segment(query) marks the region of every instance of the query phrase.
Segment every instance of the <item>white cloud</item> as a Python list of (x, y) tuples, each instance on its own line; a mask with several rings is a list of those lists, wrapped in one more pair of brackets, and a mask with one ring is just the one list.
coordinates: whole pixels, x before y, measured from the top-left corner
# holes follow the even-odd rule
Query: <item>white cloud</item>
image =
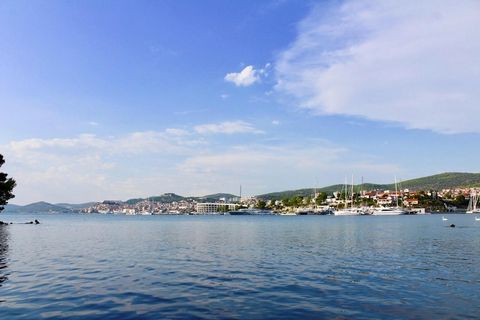
[(272, 120), (271, 124), (272, 122), (272, 125), (277, 125), (275, 126), (280, 125), (280, 121), (276, 120)]
[(226, 74), (224, 78), (226, 81), (234, 83), (237, 86), (244, 86), (246, 87), (260, 81), (260, 77), (257, 70), (255, 70), (253, 66), (251, 65), (250, 65), (246, 67), (241, 71), (237, 73), (235, 72)]
[(358, 154), (354, 157), (350, 157), (349, 150), (324, 143), (306, 139), (306, 144), (298, 145), (285, 144), (275, 147), (264, 145), (238, 146), (214, 152), (192, 155), (178, 165), (178, 171), (180, 176), (187, 176), (192, 185), (198, 193), (225, 190), (237, 190), (239, 184), (242, 184), (246, 193), (252, 195), (262, 193), (314, 186), (316, 178), (321, 178), (318, 182), (323, 186), (335, 183), (341, 183), (345, 174), (355, 173), (371, 177), (381, 175), (385, 175), (389, 178), (400, 171), (399, 167), (390, 163), (376, 163), (367, 157)]
[(261, 130), (257, 129), (251, 124), (247, 122), (241, 121), (225, 121), (227, 122), (218, 123), (206, 124), (195, 126), (194, 128), (197, 133), (204, 134), (228, 134), (245, 133), (249, 133), (258, 134), (265, 133)]
[[(8, 160), (8, 173), (17, 180), (16, 197), (14, 201), (18, 203), (24, 203), (43, 200), (54, 202), (78, 202), (116, 198), (121, 199), (140, 195), (146, 191), (143, 180), (149, 180), (153, 174), (160, 181), (174, 181), (165, 179), (174, 167), (178, 158), (182, 158), (196, 152), (197, 148), (205, 146), (205, 141), (200, 137), (191, 137), (189, 132), (181, 129), (170, 128), (163, 131), (134, 132), (121, 136), (98, 137), (90, 134), (83, 134), (72, 138), (28, 139), (11, 142), (5, 145), (0, 145), (0, 149)], [(126, 188), (125, 180), (134, 181), (137, 188)], [(149, 190), (155, 190), (152, 183), (148, 183)]]
[(28, 139), (17, 141), (12, 141), (6, 147), (17, 154), (27, 153), (36, 150), (64, 150), (62, 151), (71, 150), (75, 152), (82, 152), (86, 150), (102, 150), (110, 154), (149, 153), (155, 153), (159, 152), (166, 153), (181, 153), (186, 149), (194, 145), (204, 144), (203, 140), (199, 138), (188, 138), (189, 132), (183, 129), (169, 128), (162, 131), (151, 131), (133, 132), (124, 136), (116, 137), (113, 136), (100, 138), (92, 134), (81, 134), (74, 138)]
[(227, 94), (221, 94), (220, 97), (225, 100), (225, 99), (229, 98), (229, 95)]
[(248, 145), (218, 145), (206, 139), (215, 141), (216, 137), (203, 135), (202, 133), (260, 132), (247, 123), (238, 121), (234, 127), (224, 123), (204, 127), (197, 132), (171, 128), (160, 131), (150, 131), (129, 133), (123, 136), (111, 136), (103, 137), (85, 134), (70, 138), (32, 139), (11, 142), (0, 147), (7, 161), (6, 171), (18, 181), (14, 203), (26, 203), (43, 200), (51, 202), (75, 202), (98, 201), (106, 199), (127, 199), (133, 197), (144, 197), (165, 192), (174, 192), (184, 195), (203, 195), (216, 192), (237, 192), (239, 183), (243, 185), (245, 192), (252, 195), (265, 192), (313, 186), (317, 177), (321, 186), (343, 181), (344, 174), (357, 173), (370, 177), (390, 177), (395, 173), (400, 176), (400, 168), (383, 160), (371, 158), (334, 145), (327, 141), (318, 139), (304, 139), (290, 143), (280, 140)]
[(173, 128), (167, 128), (166, 130), (165, 128), (165, 133), (172, 136), (177, 136), (182, 137), (186, 136), (190, 134), (189, 132), (183, 129)]
[(368, 1), (346, 1), (338, 7), (327, 9), (316, 8), (299, 26), (299, 33), (295, 42), (279, 56), (275, 64), (278, 81), (276, 89), (297, 98), (302, 106), (323, 114), (339, 114), (363, 117), (368, 119), (400, 123), (408, 128), (429, 129), (441, 133), (480, 132), (480, 115), (479, 111), (480, 91), (480, 31), (477, 24), (480, 20), (480, 1), (435, 1), (431, 0), (409, 1)]

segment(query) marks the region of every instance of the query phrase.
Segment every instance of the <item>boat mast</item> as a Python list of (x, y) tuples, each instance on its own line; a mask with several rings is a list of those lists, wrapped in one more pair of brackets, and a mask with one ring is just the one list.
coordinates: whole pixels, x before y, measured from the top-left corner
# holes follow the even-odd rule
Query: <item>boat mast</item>
[(352, 179), (351, 194), (351, 202), (352, 200), (351, 207), (353, 210), (354, 206), (354, 177), (352, 173)]
[(394, 176), (395, 184), (395, 191), (396, 201), (396, 205), (397, 209), (399, 207), (398, 196), (398, 190), (396, 176)]
[(474, 199), (473, 210), (475, 210), (476, 212), (478, 199), (476, 191), (474, 191), (474, 196), (475, 194)]

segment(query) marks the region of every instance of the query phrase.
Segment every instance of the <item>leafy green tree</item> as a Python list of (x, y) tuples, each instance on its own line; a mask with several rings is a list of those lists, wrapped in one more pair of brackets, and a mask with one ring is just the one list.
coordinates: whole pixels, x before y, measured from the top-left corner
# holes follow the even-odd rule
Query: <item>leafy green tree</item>
[(228, 212), (229, 210), (228, 206), (226, 205), (221, 205), (217, 208), (217, 212)]
[(324, 192), (320, 192), (315, 199), (316, 206), (317, 205), (322, 205), (327, 199), (327, 194)]
[(453, 202), (455, 206), (459, 207), (463, 207), (468, 205), (468, 200), (466, 200), (465, 196), (461, 194), (455, 198), (454, 202)]
[(303, 203), (306, 205), (310, 205), (311, 201), (312, 198), (309, 196), (308, 196), (303, 199)]
[(263, 209), (262, 210), (266, 208), (266, 202), (263, 200), (259, 200), (257, 203), (256, 207), (259, 209)]
[[(0, 172), (0, 213), (4, 208), (3, 206), (7, 204), (10, 199), (14, 198), (14, 194), (12, 193), (13, 189), (16, 185), (16, 181), (11, 178), (7, 178), (7, 174), (5, 173)], [(0, 154), (0, 168), (5, 162), (3, 155)]]
[(303, 197), (299, 196), (294, 196), (290, 201), (290, 205), (294, 207), (298, 207), (302, 205), (303, 201)]

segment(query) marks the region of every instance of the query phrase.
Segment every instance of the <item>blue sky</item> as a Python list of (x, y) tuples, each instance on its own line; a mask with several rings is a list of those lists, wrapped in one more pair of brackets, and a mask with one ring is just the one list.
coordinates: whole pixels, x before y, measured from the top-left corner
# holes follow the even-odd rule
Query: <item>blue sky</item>
[(87, 1), (3, 1), (0, 6), (0, 149), (7, 161), (5, 169), (18, 180), (16, 204), (36, 201), (69, 202), (140, 197), (169, 192), (185, 195), (201, 195), (217, 192), (237, 193), (239, 184), (250, 195), (287, 189), (339, 183), (352, 174), (372, 182), (392, 182), (394, 175), (403, 179), (449, 171), (478, 172), (480, 116), (480, 32), (476, 25), (480, 18), (480, 4), (475, 1), (420, 1), (413, 3), (392, 1)]

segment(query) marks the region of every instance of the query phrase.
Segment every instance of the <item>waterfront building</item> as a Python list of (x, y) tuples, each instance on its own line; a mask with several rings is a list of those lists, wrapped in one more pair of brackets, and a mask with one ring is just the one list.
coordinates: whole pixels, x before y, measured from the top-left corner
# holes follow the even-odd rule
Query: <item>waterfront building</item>
[(196, 208), (197, 213), (213, 213), (220, 212), (223, 210), (229, 211), (237, 209), (236, 208), (237, 204), (229, 203), (197, 203)]

